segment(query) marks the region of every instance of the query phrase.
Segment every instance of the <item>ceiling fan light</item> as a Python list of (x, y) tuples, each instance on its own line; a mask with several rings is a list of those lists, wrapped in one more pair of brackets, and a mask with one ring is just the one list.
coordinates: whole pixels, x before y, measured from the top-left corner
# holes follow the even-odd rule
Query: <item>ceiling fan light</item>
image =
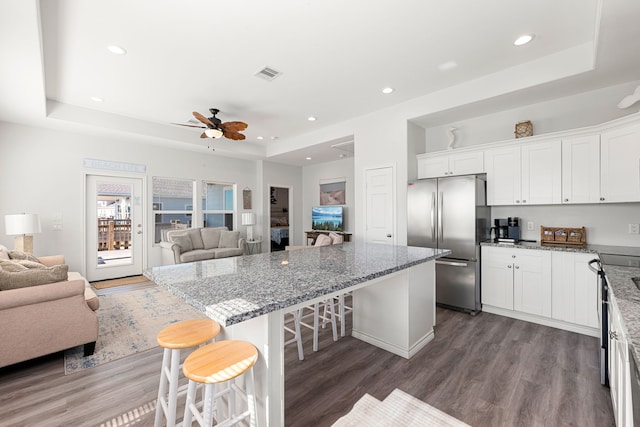
[(223, 132), (219, 129), (214, 129), (208, 128), (210, 129), (206, 129), (204, 132), (207, 137), (217, 139), (222, 137), (223, 136)]

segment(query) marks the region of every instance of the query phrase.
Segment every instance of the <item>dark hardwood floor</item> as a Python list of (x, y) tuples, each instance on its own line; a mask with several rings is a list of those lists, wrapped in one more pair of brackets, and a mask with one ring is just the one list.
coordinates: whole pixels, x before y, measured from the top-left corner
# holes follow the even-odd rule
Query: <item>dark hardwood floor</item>
[[(365, 392), (381, 400), (398, 388), (473, 426), (613, 426), (614, 422), (608, 389), (599, 385), (598, 339), (484, 313), (475, 317), (439, 308), (435, 339), (409, 361), (347, 336), (334, 343), (329, 329), (322, 331), (319, 352), (311, 352), (311, 330), (304, 331), (305, 361), (298, 361), (295, 345), (286, 347), (286, 426), (328, 426), (347, 412)], [(162, 354), (158, 348), (67, 376), (64, 375), (62, 355), (57, 354), (29, 362), (0, 369), (0, 426), (93, 426), (152, 425), (159, 370)]]

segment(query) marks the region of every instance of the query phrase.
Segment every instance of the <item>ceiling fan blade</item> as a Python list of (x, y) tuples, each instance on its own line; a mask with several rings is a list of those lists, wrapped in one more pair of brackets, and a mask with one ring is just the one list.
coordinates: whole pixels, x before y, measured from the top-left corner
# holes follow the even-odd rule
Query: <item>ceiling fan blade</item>
[(226, 122), (221, 124), (220, 126), (223, 130), (224, 131), (237, 132), (245, 130), (248, 126), (246, 123), (238, 121), (232, 121), (230, 122)]
[(215, 129), (217, 126), (207, 118), (201, 114), (197, 112), (192, 112), (193, 116), (201, 122), (208, 126), (208, 127), (213, 128)]
[(206, 128), (206, 126), (194, 125), (187, 124), (175, 123), (170, 123), (173, 125), (183, 126), (187, 127), (200, 128)]
[(225, 137), (232, 140), (243, 140), (246, 138), (244, 134), (237, 133), (235, 132), (231, 132), (225, 131), (224, 133), (224, 137)]

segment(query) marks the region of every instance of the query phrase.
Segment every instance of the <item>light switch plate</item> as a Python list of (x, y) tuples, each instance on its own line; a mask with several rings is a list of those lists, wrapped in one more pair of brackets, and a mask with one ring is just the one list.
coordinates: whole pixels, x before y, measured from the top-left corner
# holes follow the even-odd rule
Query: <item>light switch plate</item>
[(534, 223), (532, 221), (528, 221), (530, 222), (527, 222), (527, 229), (530, 231), (534, 230)]

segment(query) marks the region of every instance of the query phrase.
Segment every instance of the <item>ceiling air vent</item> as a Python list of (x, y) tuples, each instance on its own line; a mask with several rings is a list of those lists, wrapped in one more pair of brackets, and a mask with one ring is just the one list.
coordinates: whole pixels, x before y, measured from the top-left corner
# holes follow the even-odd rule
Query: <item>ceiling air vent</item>
[(268, 67), (265, 67), (254, 75), (258, 77), (268, 81), (272, 81), (273, 80), (282, 74), (282, 73), (272, 68)]

